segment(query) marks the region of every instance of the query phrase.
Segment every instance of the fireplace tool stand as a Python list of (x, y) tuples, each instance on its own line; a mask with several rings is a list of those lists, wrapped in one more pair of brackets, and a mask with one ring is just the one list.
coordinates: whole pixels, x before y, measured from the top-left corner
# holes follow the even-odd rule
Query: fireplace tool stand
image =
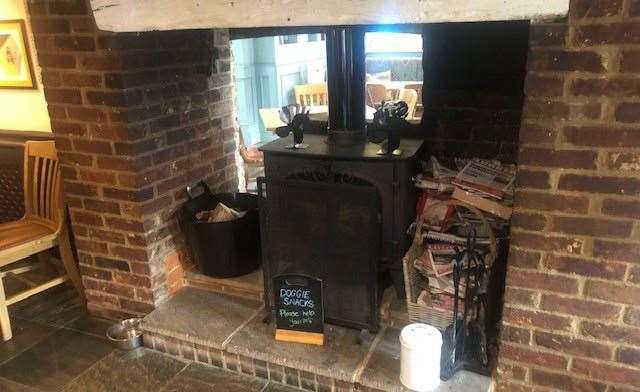
[[(457, 254), (453, 261), (454, 301), (453, 322), (445, 331), (443, 335), (443, 343), (441, 359), (441, 379), (445, 381), (450, 379), (458, 370), (467, 370), (482, 374), (489, 375), (488, 361), (484, 323), (481, 316), (485, 314), (486, 306), (486, 292), (483, 286), (483, 280), (486, 270), (484, 259), (485, 255), (476, 249), (476, 233), (473, 231), (468, 234), (466, 248)], [(459, 319), (460, 284), (464, 274), (464, 304), (463, 317)]]

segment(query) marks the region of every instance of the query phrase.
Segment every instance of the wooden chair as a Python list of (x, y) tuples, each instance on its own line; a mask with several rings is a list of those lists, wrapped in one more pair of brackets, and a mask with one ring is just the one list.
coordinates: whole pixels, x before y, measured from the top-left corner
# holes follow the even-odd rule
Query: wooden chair
[(263, 153), (255, 146), (247, 147), (245, 144), (241, 129), (239, 129), (239, 143), (238, 150), (243, 162), (245, 185), (248, 192), (249, 181), (257, 179), (258, 176), (264, 175), (264, 160)]
[[(61, 178), (54, 141), (30, 141), (25, 143), (24, 160), (24, 182), (25, 216), (19, 220), (0, 224), (0, 325), (4, 341), (12, 339), (12, 334), (8, 312), (8, 306), (55, 286), (70, 280), (84, 299), (83, 288), (69, 240), (68, 229), (66, 224), (60, 187)], [(67, 272), (43, 283), (37, 283), (20, 275), (41, 267), (42, 262), (55, 262), (40, 256), (39, 261), (18, 263), (28, 257), (50, 249), (58, 245), (63, 267), (55, 266), (61, 271)], [(30, 288), (6, 298), (3, 282), (3, 278), (14, 278), (26, 284)], [(6, 268), (14, 263), (13, 268)]]
[(378, 108), (381, 105), (382, 101), (388, 101), (387, 94), (387, 89), (384, 84), (374, 83), (367, 83), (366, 86), (366, 95), (365, 99), (367, 105), (374, 108)]
[(328, 89), (326, 83), (312, 83), (310, 84), (298, 85), (294, 86), (295, 97), (296, 99), (296, 103), (302, 105), (311, 106), (328, 105)]
[(421, 83), (417, 83), (415, 84), (407, 84), (403, 87), (406, 89), (408, 89), (413, 90), (417, 92), (417, 99), (418, 103), (422, 103), (422, 94), (423, 84)]
[(413, 119), (413, 115), (415, 111), (417, 100), (417, 91), (410, 89), (401, 89), (399, 95), (398, 100), (406, 102), (408, 106), (408, 114), (407, 119), (409, 120)]
[(421, 83), (419, 83), (414, 84), (409, 84), (405, 85), (405, 89), (409, 89), (414, 90), (417, 92), (417, 102), (415, 108), (415, 109), (412, 114), (410, 113), (411, 114), (413, 118), (417, 118), (421, 117), (423, 109), (422, 96), (423, 84)]

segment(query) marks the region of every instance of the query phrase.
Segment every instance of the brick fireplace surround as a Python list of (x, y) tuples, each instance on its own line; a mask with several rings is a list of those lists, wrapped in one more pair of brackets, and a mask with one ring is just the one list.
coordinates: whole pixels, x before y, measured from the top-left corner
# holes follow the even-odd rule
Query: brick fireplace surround
[(133, 34), (114, 34), (97, 31), (89, 3), (82, 0), (30, 1), (29, 10), (56, 144), (63, 167), (64, 189), (69, 208), (89, 309), (96, 313), (113, 317), (147, 313), (179, 288), (182, 278), (183, 245), (175, 222), (175, 209), (185, 197), (183, 189), (188, 184), (205, 179), (215, 191), (237, 189), (234, 133), (229, 40), (226, 30), (196, 30), (180, 32)]
[[(640, 390), (640, 305), (640, 275), (640, 151), (640, 0), (573, 0), (568, 19), (553, 23), (533, 23), (530, 30), (528, 64), (521, 128), (516, 213), (513, 221), (499, 364), (494, 378), (499, 391), (563, 390), (608, 392)], [(217, 191), (237, 188), (229, 43), (226, 30), (200, 30), (126, 34), (98, 32), (85, 0), (28, 0), (30, 16), (56, 143), (63, 166), (64, 186), (90, 311), (112, 318), (146, 314), (180, 287), (185, 256), (173, 213), (184, 197), (182, 189), (190, 182), (205, 180)]]

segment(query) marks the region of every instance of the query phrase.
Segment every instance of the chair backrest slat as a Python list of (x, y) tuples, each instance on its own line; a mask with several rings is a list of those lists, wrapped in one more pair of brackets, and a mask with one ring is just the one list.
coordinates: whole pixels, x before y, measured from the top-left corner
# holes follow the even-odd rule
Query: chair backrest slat
[(25, 178), (25, 184), (27, 184), (27, 181), (32, 181), (31, 187), (31, 202), (28, 208), (33, 215), (39, 215), (38, 206), (40, 172), (41, 168), (41, 161), (40, 157), (32, 157), (30, 160), (28, 156), (27, 159), (29, 159), (32, 170), (25, 172), (25, 177), (28, 173), (29, 178)]
[(39, 216), (46, 218), (46, 204), (47, 194), (48, 174), (49, 168), (51, 161), (47, 159), (42, 159), (42, 163), (39, 187), (39, 203), (38, 207), (39, 211)]
[(25, 206), (26, 214), (32, 216), (37, 217), (41, 220), (50, 224), (55, 228), (59, 226), (60, 222), (60, 210), (61, 206), (60, 193), (60, 171), (54, 141), (48, 141), (39, 142), (31, 141), (27, 141), (25, 145), (24, 180)]
[(61, 174), (59, 167), (59, 163), (57, 160), (55, 163), (54, 175), (54, 179), (53, 183), (52, 188), (55, 191), (51, 193), (51, 215), (52, 219), (56, 219), (56, 209), (61, 209), (61, 195), (62, 195), (60, 190)]
[(328, 105), (328, 91), (326, 83), (308, 83), (310, 84), (298, 85), (294, 86), (295, 99), (297, 104), (309, 106), (316, 105)]
[[(50, 160), (48, 169), (47, 174), (47, 184), (46, 189), (54, 189), (53, 184), (55, 180), (55, 176), (57, 169), (57, 165), (58, 165), (57, 161)], [(53, 207), (52, 203), (53, 201), (52, 192), (48, 192), (45, 196), (45, 216), (49, 219), (53, 219)]]
[(43, 191), (41, 197), (41, 215), (46, 218), (50, 220), (49, 208), (50, 210), (49, 201), (49, 193), (44, 191), (50, 188), (51, 184), (52, 176), (53, 161), (45, 160), (46, 166), (46, 170), (43, 176)]

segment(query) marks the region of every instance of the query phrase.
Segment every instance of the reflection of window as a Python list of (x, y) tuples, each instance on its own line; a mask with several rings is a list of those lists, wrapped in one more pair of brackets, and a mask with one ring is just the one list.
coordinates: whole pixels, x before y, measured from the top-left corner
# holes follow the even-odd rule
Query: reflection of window
[(298, 36), (296, 35), (283, 35), (285, 36), (280, 36), (280, 43), (283, 44), (294, 44), (298, 42)]
[[(335, 89), (330, 128), (363, 127), (361, 115), (371, 120), (376, 107), (382, 100), (399, 99), (410, 101), (415, 93), (415, 98), (409, 121), (419, 122), (422, 109), (422, 27), (408, 26), (396, 26), (393, 33), (379, 31), (388, 27), (371, 26), (347, 28), (346, 27), (231, 29), (237, 109), (245, 140), (255, 142), (273, 138), (273, 125), (279, 121), (278, 110), (284, 105), (304, 102), (308, 105), (315, 106), (312, 119), (328, 121), (328, 85)], [(341, 67), (345, 62), (356, 64), (366, 63), (366, 83), (362, 74), (355, 75), (344, 74)], [(326, 52), (328, 43), (339, 50), (338, 55), (327, 58)], [(381, 98), (372, 94), (376, 84), (382, 87)], [(307, 91), (303, 100), (296, 92), (296, 85), (299, 91)], [(320, 124), (314, 123), (314, 132), (322, 131)], [(265, 121), (264, 112), (270, 113), (272, 121)]]
[(366, 77), (365, 100), (367, 106), (376, 108), (384, 101), (402, 100), (408, 103), (409, 109), (408, 121), (419, 121), (422, 115), (422, 91), (423, 69), (422, 65), (423, 43), (421, 34), (389, 32), (366, 32), (365, 37), (365, 61)]
[(315, 33), (313, 34), (308, 34), (307, 37), (307, 41), (309, 42), (324, 41), (325, 39), (325, 34), (323, 33)]
[(251, 145), (259, 142), (274, 139), (274, 129), (285, 124), (280, 121), (279, 111), (282, 106), (294, 104), (303, 104), (312, 106), (312, 120), (328, 121), (328, 102), (326, 44), (319, 33), (305, 33), (274, 36), (263, 36), (255, 38), (232, 39), (234, 70), (236, 107), (238, 112), (238, 119), (246, 144)]

